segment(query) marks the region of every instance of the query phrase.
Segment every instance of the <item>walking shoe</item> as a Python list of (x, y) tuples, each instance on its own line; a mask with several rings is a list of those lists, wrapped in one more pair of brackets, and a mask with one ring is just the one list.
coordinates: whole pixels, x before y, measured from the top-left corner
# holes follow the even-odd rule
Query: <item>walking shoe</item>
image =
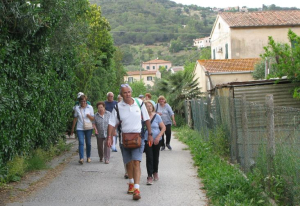
[(153, 173), (154, 179), (154, 181), (158, 181), (159, 180), (158, 173)]
[(169, 150), (172, 150), (172, 147), (168, 144), (166, 145)]
[(128, 179), (129, 178), (127, 172), (124, 176), (125, 179)]
[(82, 159), (80, 159), (79, 162), (81, 164), (83, 164), (84, 160)]
[(117, 152), (117, 149), (113, 149), (115, 150), (112, 150), (112, 152)]
[(147, 177), (147, 185), (152, 185), (153, 183), (153, 177)]
[(133, 200), (139, 200), (141, 198), (139, 189), (134, 188), (133, 196)]
[(165, 150), (165, 146), (161, 146), (161, 151)]
[(91, 159), (89, 158), (87, 158), (87, 162), (90, 163), (91, 161)]
[(134, 184), (132, 183), (128, 183), (128, 189), (127, 193), (129, 194), (133, 194), (134, 190)]
[(100, 158), (100, 162), (103, 162), (103, 158)]

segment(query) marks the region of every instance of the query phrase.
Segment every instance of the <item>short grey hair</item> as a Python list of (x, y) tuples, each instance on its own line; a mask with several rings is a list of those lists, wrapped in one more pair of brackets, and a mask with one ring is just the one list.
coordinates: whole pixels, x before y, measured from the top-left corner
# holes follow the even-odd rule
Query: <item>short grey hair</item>
[(108, 92), (107, 95), (108, 98), (109, 94), (112, 94), (114, 96), (113, 92)]
[(129, 84), (121, 84), (119, 92), (120, 96), (121, 94), (121, 89), (124, 88), (129, 88), (132, 93), (132, 89)]

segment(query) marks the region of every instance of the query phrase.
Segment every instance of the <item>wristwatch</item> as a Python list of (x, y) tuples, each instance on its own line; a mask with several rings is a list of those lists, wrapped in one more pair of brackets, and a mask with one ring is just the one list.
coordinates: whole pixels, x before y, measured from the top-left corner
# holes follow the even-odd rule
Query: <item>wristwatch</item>
[(150, 134), (152, 137), (153, 133), (148, 133), (148, 137)]

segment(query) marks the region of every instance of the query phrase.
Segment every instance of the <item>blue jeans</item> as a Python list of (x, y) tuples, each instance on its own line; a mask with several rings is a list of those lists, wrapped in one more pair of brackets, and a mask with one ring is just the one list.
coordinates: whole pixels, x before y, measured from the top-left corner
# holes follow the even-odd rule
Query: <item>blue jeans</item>
[(83, 159), (84, 157), (84, 140), (85, 138), (86, 146), (86, 154), (87, 158), (90, 158), (91, 152), (91, 139), (92, 131), (94, 130), (90, 129), (92, 130), (77, 130), (77, 134), (79, 142), (79, 155), (80, 159)]

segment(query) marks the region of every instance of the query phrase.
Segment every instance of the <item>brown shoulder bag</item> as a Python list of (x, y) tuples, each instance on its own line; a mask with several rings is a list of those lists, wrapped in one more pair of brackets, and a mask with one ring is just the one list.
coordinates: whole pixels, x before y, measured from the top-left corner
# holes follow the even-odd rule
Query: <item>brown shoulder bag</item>
[(141, 147), (141, 134), (139, 133), (122, 133), (122, 137), (123, 147), (126, 148), (133, 149)]

